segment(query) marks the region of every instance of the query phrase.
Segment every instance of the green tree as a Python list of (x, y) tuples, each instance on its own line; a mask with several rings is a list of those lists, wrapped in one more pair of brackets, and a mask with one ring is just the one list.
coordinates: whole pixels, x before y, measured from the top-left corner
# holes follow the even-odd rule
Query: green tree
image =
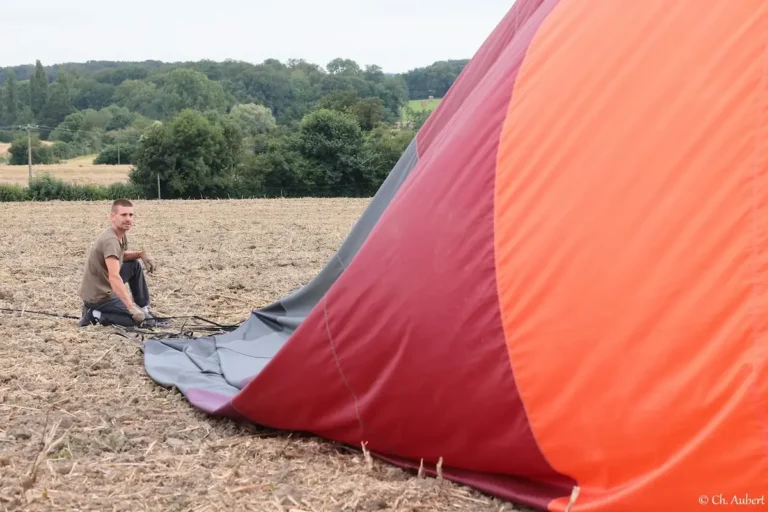
[(253, 103), (247, 104), (239, 104), (233, 107), (229, 115), (231, 119), (237, 123), (245, 136), (253, 136), (267, 132), (276, 126), (276, 121), (270, 109), (262, 105), (258, 105)]
[(130, 110), (152, 119), (160, 119), (164, 117), (164, 103), (162, 95), (156, 84), (139, 80), (129, 79), (122, 82), (116, 89), (113, 98), (117, 105), (125, 107)]
[(385, 126), (380, 126), (367, 134), (364, 145), (365, 163), (365, 173), (369, 184), (368, 193), (374, 194), (378, 189), (402, 156), (404, 152), (415, 136), (415, 131), (408, 129), (395, 129)]
[(40, 134), (41, 138), (45, 139), (49, 137), (50, 132), (70, 114), (76, 110), (72, 104), (74, 80), (73, 76), (65, 71), (61, 71), (56, 80), (52, 83), (48, 92), (48, 98), (43, 108), (39, 113), (38, 117), (41, 125), (47, 128), (41, 128)]
[(9, 71), (7, 80), (4, 89), (3, 99), (4, 109), (4, 115), (3, 117), (4, 123), (11, 124), (16, 123), (18, 116), (18, 105), (17, 86), (14, 71)]
[(190, 69), (179, 68), (172, 71), (162, 79), (161, 93), (163, 97), (163, 108), (165, 115), (169, 117), (187, 108), (203, 112), (209, 110), (225, 111), (231, 102), (220, 83), (209, 80), (207, 76), (201, 72)]
[(432, 96), (439, 98), (444, 96), (468, 63), (468, 59), (455, 60), (438, 61), (428, 66), (411, 70), (403, 75), (406, 82), (411, 99), (420, 99)]
[(354, 76), (361, 75), (362, 71), (359, 65), (354, 61), (350, 59), (336, 58), (329, 62), (326, 67), (329, 73), (335, 75), (343, 75)]
[(367, 188), (362, 164), (363, 132), (355, 118), (343, 113), (326, 109), (319, 109), (308, 114), (301, 122), (297, 136), (295, 146), (299, 153), (313, 168), (313, 184), (319, 188), (318, 192), (325, 195), (354, 195)]
[(133, 156), (134, 167), (129, 180), (148, 194), (155, 195), (159, 175), (162, 196), (166, 198), (201, 197), (221, 197), (226, 195), (232, 186), (236, 160), (239, 155), (238, 139), (243, 138), (241, 133), (232, 134), (232, 126), (224, 126), (210, 121), (200, 113), (187, 108), (165, 124), (157, 123), (146, 132)]
[(99, 110), (112, 104), (114, 95), (116, 90), (116, 86), (108, 83), (101, 83), (95, 79), (88, 77), (80, 77), (75, 84), (75, 91), (73, 99), (73, 106), (79, 110), (92, 109)]
[(341, 90), (339, 91), (334, 91), (321, 98), (316, 105), (316, 109), (329, 109), (334, 110), (348, 114), (356, 118), (361, 127), (365, 131), (370, 131), (380, 123), (384, 117), (384, 105), (382, 100), (377, 97), (360, 98), (355, 90)]
[[(28, 136), (25, 132), (23, 135), (18, 135), (12, 143), (9, 149), (9, 165), (27, 165), (29, 158), (28, 150), (29, 146)], [(36, 134), (31, 137), (32, 147), (32, 165), (38, 164), (45, 165), (57, 163), (56, 159), (51, 148), (42, 145), (39, 137)]]
[(49, 78), (39, 59), (36, 63), (34, 75), (30, 79), (30, 106), (33, 114), (36, 116), (40, 115), (48, 100), (48, 92)]

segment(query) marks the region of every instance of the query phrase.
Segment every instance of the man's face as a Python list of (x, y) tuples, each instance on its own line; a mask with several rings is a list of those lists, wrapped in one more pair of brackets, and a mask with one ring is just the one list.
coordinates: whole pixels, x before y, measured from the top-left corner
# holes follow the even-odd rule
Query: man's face
[(124, 231), (128, 231), (132, 227), (134, 220), (134, 211), (132, 207), (118, 206), (111, 213), (111, 218), (113, 226)]

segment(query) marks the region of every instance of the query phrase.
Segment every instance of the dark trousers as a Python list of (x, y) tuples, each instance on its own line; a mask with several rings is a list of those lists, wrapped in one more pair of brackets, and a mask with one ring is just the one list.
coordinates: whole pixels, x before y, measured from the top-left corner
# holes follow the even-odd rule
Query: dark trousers
[[(92, 317), (92, 310), (98, 310), (101, 314), (101, 318), (97, 319), (98, 323), (105, 324), (116, 324), (126, 326), (134, 326), (132, 315), (117, 295), (113, 293), (105, 302), (97, 304), (85, 303), (83, 310), (83, 317)], [(142, 308), (150, 304), (150, 297), (142, 266), (138, 260), (123, 262), (120, 271), (120, 275), (123, 281), (128, 284), (131, 294), (136, 305)]]

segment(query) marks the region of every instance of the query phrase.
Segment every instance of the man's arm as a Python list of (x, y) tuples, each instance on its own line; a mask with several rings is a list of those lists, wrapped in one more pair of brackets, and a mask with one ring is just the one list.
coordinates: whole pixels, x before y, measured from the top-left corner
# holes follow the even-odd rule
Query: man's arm
[(149, 273), (153, 273), (155, 269), (155, 262), (153, 257), (145, 249), (140, 251), (126, 251), (123, 257), (124, 261), (128, 261), (141, 259), (144, 264), (145, 268)]
[(123, 257), (124, 261), (130, 261), (134, 260), (141, 259), (145, 252), (146, 251), (142, 250), (140, 251), (128, 251), (124, 252), (124, 256)]
[(105, 260), (108, 271), (108, 279), (113, 291), (121, 300), (125, 305), (129, 311), (133, 311), (135, 307), (130, 295), (127, 290), (120, 275), (120, 271), (119, 260), (113, 256), (109, 256)]

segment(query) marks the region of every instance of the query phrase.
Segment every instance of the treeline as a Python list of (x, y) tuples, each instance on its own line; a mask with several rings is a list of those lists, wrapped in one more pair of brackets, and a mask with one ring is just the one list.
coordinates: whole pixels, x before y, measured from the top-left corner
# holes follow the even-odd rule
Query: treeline
[[(206, 60), (194, 62), (179, 62), (169, 63), (153, 60), (135, 62), (115, 61), (90, 61), (83, 63), (65, 63), (57, 65), (42, 66), (43, 72), (48, 76), (50, 81), (55, 81), (60, 70), (66, 70), (80, 77), (90, 76), (97, 83), (118, 86), (127, 79), (144, 79), (153, 74), (161, 74), (179, 68), (188, 68), (202, 71), (213, 70), (206, 75), (213, 80), (218, 80), (220, 75), (215, 69), (227, 64), (236, 64), (239, 69), (252, 69), (259, 72), (259, 65), (239, 62), (226, 62), (222, 64)], [(401, 74), (387, 74), (388, 76), (403, 77), (410, 99), (422, 99), (430, 96), (443, 97), (450, 86), (469, 61), (468, 59), (458, 59), (456, 60), (438, 61), (428, 66), (416, 68)], [(36, 64), (24, 65), (0, 68), (0, 86), (4, 85), (12, 73), (16, 80), (23, 83), (31, 79), (39, 71)], [(297, 63), (307, 63), (304, 61), (288, 61), (288, 68)], [(101, 91), (102, 95), (107, 94), (107, 87)], [(261, 66), (275, 61), (267, 60)], [(312, 68), (317, 67), (309, 63)]]
[(12, 142), (9, 164), (27, 164), (28, 138), (23, 126), (36, 125), (32, 145), (32, 164), (48, 164), (86, 154), (99, 154), (94, 163), (132, 164), (131, 183), (142, 191), (156, 193), (158, 177), (163, 197), (206, 197), (296, 195), (367, 195), (376, 191), (430, 112), (407, 112), (405, 123), (403, 113), (409, 98), (442, 97), (462, 70), (467, 61), (440, 62), (402, 74), (387, 74), (378, 66), (362, 67), (352, 60), (338, 58), (323, 67), (299, 59), (283, 63), (272, 59), (259, 64), (231, 61), (219, 62), (205, 61), (171, 64), (150, 61), (141, 63), (92, 62), (45, 68), (39, 60), (35, 65), (0, 69), (0, 141)]

